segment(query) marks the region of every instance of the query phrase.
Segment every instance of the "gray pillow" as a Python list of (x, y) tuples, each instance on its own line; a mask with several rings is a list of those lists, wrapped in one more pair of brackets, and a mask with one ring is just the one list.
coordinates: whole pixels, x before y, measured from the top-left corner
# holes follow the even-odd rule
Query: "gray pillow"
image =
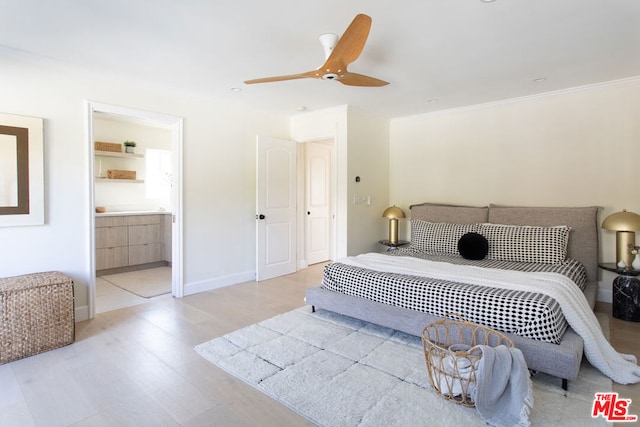
[(410, 206), (411, 214), (411, 218), (425, 221), (441, 223), (464, 224), (482, 223), (489, 222), (488, 217), (488, 207), (461, 206), (445, 204), (431, 203), (423, 203)]

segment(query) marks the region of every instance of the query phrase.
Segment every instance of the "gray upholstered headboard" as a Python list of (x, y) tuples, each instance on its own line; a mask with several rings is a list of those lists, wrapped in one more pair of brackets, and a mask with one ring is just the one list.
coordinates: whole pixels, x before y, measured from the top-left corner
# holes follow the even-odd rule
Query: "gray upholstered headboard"
[(599, 237), (597, 218), (599, 207), (534, 207), (491, 205), (483, 207), (461, 206), (431, 203), (423, 203), (411, 206), (411, 218), (432, 222), (461, 223), (480, 223), (487, 222), (496, 224), (517, 225), (550, 226), (565, 225), (571, 227), (567, 256), (581, 261), (586, 267), (588, 282), (596, 282), (598, 273)]

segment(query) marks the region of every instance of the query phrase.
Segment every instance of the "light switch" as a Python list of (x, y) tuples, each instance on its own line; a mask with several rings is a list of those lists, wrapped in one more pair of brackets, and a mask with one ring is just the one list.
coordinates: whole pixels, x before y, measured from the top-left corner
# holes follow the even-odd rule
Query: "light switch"
[(354, 199), (353, 203), (356, 205), (362, 204), (366, 204), (367, 202), (367, 196), (358, 194), (354, 194)]

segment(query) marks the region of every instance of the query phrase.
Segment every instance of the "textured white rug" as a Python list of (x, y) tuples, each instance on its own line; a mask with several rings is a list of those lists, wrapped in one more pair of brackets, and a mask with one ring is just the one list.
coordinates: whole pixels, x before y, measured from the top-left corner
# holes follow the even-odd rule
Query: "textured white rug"
[[(239, 378), (317, 424), (324, 426), (406, 426), (410, 425), (467, 426), (486, 426), (473, 408), (466, 408), (443, 399), (431, 386), (427, 375), (421, 341), (416, 337), (322, 310), (312, 314), (308, 306), (241, 329), (199, 345), (195, 349), (200, 355), (229, 373)], [(569, 383), (569, 392), (562, 391), (559, 379), (540, 374), (533, 377), (535, 403), (530, 419), (533, 426), (574, 426), (607, 425), (603, 418), (591, 418), (594, 393), (612, 391), (612, 382), (584, 361), (578, 380)]]

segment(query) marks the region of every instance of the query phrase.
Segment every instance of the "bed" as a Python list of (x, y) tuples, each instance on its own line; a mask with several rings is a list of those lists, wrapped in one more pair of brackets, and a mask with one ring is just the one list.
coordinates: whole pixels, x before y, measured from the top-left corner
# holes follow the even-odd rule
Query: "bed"
[[(418, 336), (425, 325), (440, 319), (448, 312), (460, 313), (464, 318), (505, 332), (522, 351), (529, 369), (561, 378), (565, 390), (569, 381), (576, 379), (583, 356), (583, 340), (568, 324), (554, 299), (544, 294), (500, 288), (491, 289), (461, 279), (461, 274), (453, 274), (454, 280), (435, 272), (432, 278), (405, 273), (379, 271), (356, 262), (352, 265), (340, 261), (326, 266), (322, 285), (307, 289), (306, 302), (316, 309), (328, 310)], [(598, 207), (523, 207), (495, 205), (480, 207), (423, 203), (411, 206), (411, 244), (406, 248), (389, 251), (384, 261), (395, 258), (413, 263), (413, 258), (446, 263), (449, 269), (467, 273), (477, 266), (494, 270), (501, 275), (504, 270), (515, 270), (506, 274), (520, 275), (530, 271), (551, 271), (565, 276), (579, 288), (578, 298), (584, 297), (592, 310), (595, 305), (597, 286), (599, 236), (597, 222)], [(465, 245), (465, 257), (461, 256), (457, 246), (462, 236), (469, 237), (475, 234), (482, 235), (490, 248), (481, 260), (472, 250), (470, 256)]]

